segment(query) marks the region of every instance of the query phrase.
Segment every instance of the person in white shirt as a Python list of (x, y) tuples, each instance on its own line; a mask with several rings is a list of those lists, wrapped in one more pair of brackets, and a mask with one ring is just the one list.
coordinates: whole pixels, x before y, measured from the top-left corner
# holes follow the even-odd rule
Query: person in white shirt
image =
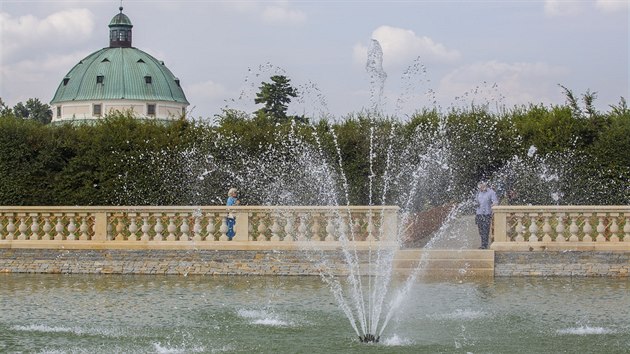
[(492, 219), (492, 206), (498, 205), (498, 199), (496, 194), (493, 189), (489, 187), (487, 183), (482, 181), (478, 185), (478, 192), (476, 196), (476, 216), (475, 221), (478, 227), (481, 240), (481, 245), (480, 249), (488, 249), (489, 243), (489, 239), (490, 227)]

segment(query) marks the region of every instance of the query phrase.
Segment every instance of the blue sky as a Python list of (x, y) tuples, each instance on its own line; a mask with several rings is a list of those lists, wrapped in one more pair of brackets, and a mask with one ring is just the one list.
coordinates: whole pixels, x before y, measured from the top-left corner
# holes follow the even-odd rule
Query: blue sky
[[(560, 84), (581, 95), (588, 90), (597, 92), (596, 106), (604, 111), (629, 94), (629, 58), (628, 0), (538, 1), (323, 1), (222, 1), (218, 0), (146, 1), (123, 0), (124, 12), (133, 22), (133, 45), (163, 61), (180, 79), (195, 117), (213, 117), (225, 106), (251, 112), (256, 109), (253, 100), (261, 82), (276, 74), (286, 75), (303, 95), (289, 105), (292, 114), (341, 116), (373, 107), (376, 101), (370, 94), (374, 89), (365, 65), (372, 38), (378, 40), (383, 52), (383, 68), (387, 75), (379, 105), (383, 112), (404, 117), (423, 107), (446, 109), (453, 106), (488, 103), (491, 108), (533, 103), (562, 104), (565, 100)], [(49, 103), (60, 80), (80, 59), (108, 44), (108, 23), (117, 12), (121, 1), (24, 1), (0, 0), (0, 96), (9, 106), (34, 96)]]

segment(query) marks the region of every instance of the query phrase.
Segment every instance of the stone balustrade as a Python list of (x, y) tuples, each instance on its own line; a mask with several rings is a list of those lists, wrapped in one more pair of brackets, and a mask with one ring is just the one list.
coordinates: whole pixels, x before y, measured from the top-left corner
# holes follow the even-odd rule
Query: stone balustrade
[(555, 250), (630, 250), (630, 206), (495, 206), (493, 221), (493, 241), (492, 248), (496, 250), (543, 250), (548, 249)]
[[(346, 241), (365, 244), (375, 241), (394, 240), (398, 227), (398, 207), (392, 206), (365, 207), (359, 206), (334, 207), (274, 206), (239, 206), (169, 207), (157, 206), (135, 207), (126, 206), (122, 207), (0, 207), (0, 248), (158, 248), (162, 247), (181, 248), (217, 245), (233, 245), (256, 244), (277, 247), (303, 241), (311, 241), (335, 247)], [(227, 216), (236, 218), (235, 235), (232, 241), (228, 241), (226, 220)]]

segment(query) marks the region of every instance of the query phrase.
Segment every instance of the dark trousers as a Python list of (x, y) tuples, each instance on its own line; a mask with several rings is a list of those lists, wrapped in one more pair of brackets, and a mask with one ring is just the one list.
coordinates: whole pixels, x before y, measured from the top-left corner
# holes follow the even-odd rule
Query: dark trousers
[(228, 217), (226, 218), (226, 222), (228, 229), (226, 235), (230, 241), (231, 241), (235, 234), (234, 225), (235, 227), (236, 219), (234, 218)]
[(485, 249), (488, 248), (490, 228), (491, 225), (492, 215), (481, 214), (477, 214), (475, 221), (478, 227), (479, 232), (481, 239), (481, 247)]

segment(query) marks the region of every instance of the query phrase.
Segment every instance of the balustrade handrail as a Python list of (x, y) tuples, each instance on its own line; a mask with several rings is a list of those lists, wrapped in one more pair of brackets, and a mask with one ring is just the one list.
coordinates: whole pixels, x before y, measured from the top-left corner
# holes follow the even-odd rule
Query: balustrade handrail
[(108, 243), (146, 243), (170, 241), (177, 242), (211, 242), (228, 241), (228, 217), (236, 220), (234, 242), (273, 242), (316, 241), (339, 242), (343, 240), (362, 241), (383, 241), (390, 235), (398, 233), (398, 206), (253, 206), (242, 205), (236, 206), (0, 206), (0, 244), (45, 241), (40, 243), (63, 243), (81, 241)]
[(526, 243), (530, 245), (543, 244), (550, 244), (555, 246), (568, 243), (582, 244), (593, 243), (599, 244), (618, 245), (625, 249), (630, 241), (630, 206), (573, 205), (569, 206), (547, 205), (531, 205), (527, 206), (493, 206), (493, 238), (495, 243), (511, 244), (509, 243)]
[(630, 212), (630, 206), (593, 205), (565, 205), (567, 206), (559, 205), (497, 205), (492, 208), (494, 212), (513, 211), (511, 212), (520, 211), (589, 211), (593, 212), (602, 211), (613, 211)]

